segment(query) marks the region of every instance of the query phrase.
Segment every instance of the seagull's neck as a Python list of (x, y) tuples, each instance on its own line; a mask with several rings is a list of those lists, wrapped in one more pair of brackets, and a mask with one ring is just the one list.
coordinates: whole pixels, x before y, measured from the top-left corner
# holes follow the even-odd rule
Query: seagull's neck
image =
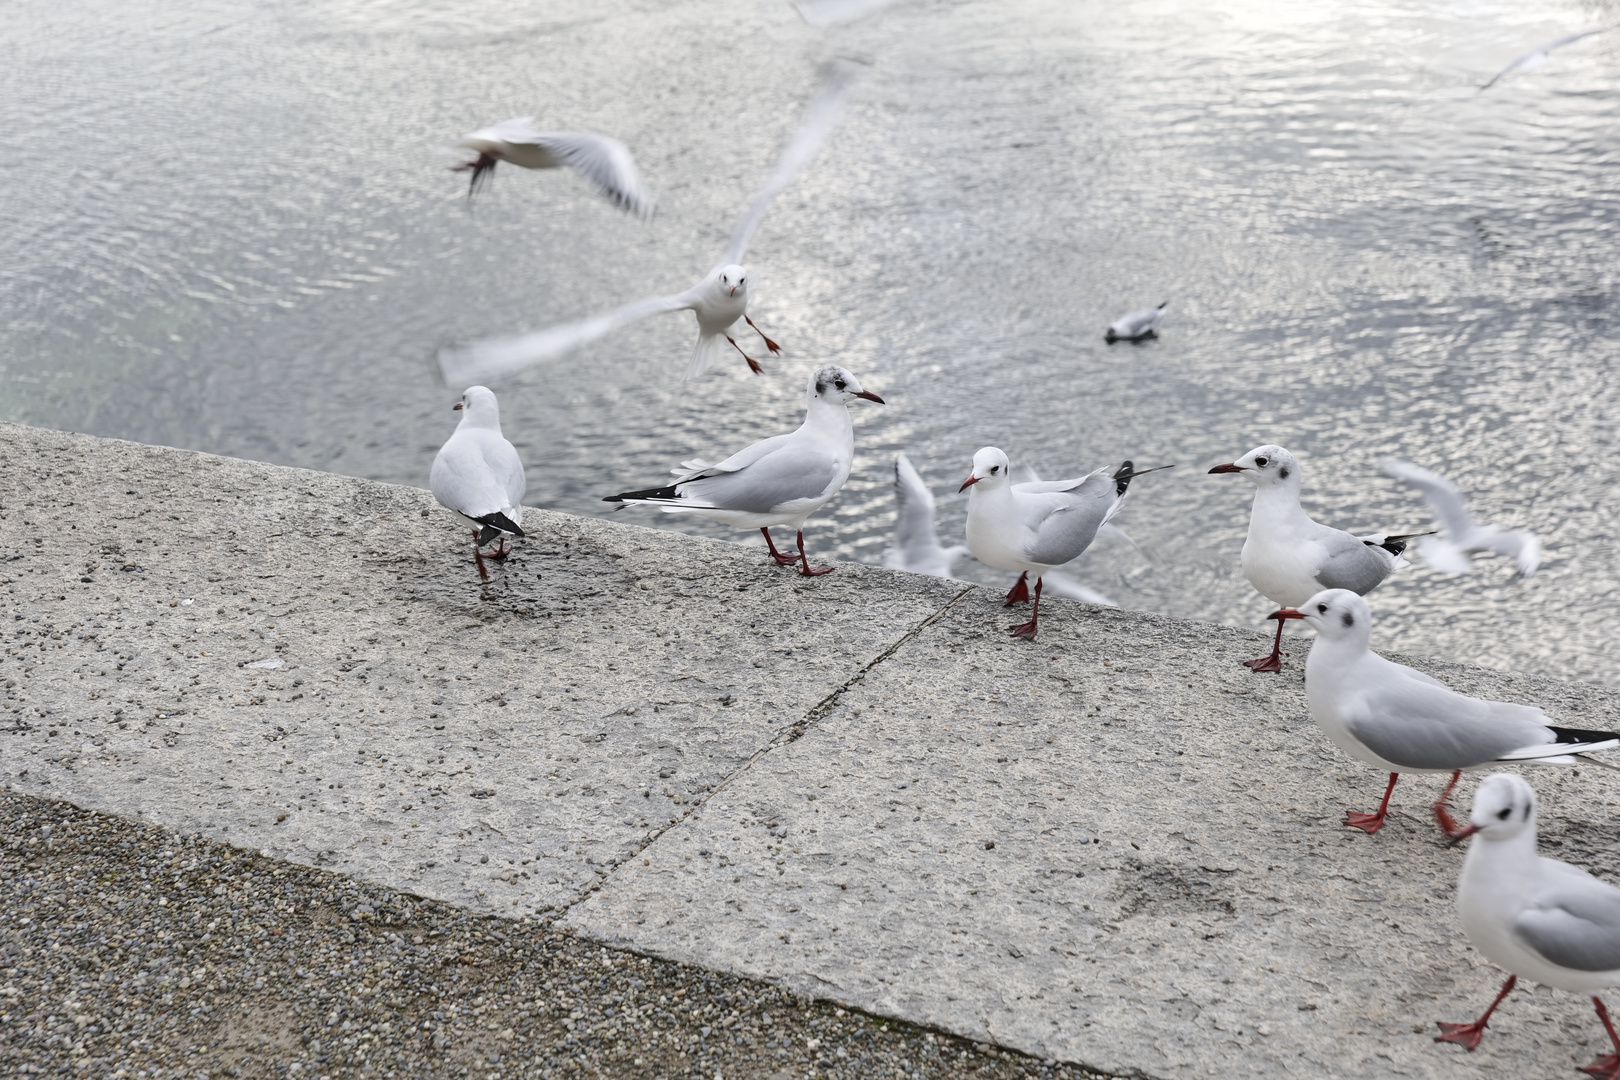
[(981, 483), (971, 489), (969, 501), (969, 514), (975, 516), (990, 515), (1000, 520), (1013, 521), (1012, 512), (1016, 500), (1012, 484), (1003, 482), (989, 485)]
[(801, 429), (824, 439), (853, 443), (853, 427), (849, 409), (843, 403), (833, 404), (813, 395), (809, 401), (805, 420)]
[(1313, 524), (1301, 506), (1298, 489), (1288, 484), (1274, 484), (1257, 488), (1252, 506), (1249, 530), (1251, 536), (1258, 534), (1270, 538), (1288, 534)]
[(501, 433), (501, 426), (498, 414), (494, 416), (479, 415), (468, 411), (457, 425), (460, 429), (487, 430), (492, 431), (498, 435)]
[(1510, 897), (1526, 895), (1536, 886), (1538, 855), (1536, 830), (1533, 824), (1510, 838), (1490, 840), (1478, 835), (1471, 841), (1460, 877), (1459, 887), (1499, 896), (1505, 894)]

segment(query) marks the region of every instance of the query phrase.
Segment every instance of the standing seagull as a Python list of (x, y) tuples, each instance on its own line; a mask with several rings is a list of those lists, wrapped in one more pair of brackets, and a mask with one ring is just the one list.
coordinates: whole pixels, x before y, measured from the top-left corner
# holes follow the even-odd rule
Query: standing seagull
[[(805, 520), (838, 492), (849, 476), (854, 449), (853, 428), (847, 405), (856, 397), (883, 404), (883, 398), (864, 390), (854, 376), (844, 368), (827, 365), (809, 376), (806, 420), (796, 431), (757, 442), (715, 465), (694, 458), (673, 471), (680, 479), (672, 485), (605, 497), (606, 502), (658, 505), (667, 513), (694, 513), (737, 527), (761, 529), (772, 557), (778, 565), (801, 564), (801, 577), (831, 573), (832, 567), (811, 568), (806, 554), (802, 526)], [(797, 532), (797, 553), (780, 553), (769, 532), (769, 526), (784, 526)]]
[(1424, 496), (1445, 531), (1443, 536), (1425, 536), (1418, 541), (1418, 549), (1430, 565), (1444, 573), (1459, 574), (1472, 570), (1471, 555), (1490, 552), (1514, 559), (1517, 569), (1516, 576), (1529, 578), (1539, 566), (1541, 549), (1538, 537), (1529, 531), (1508, 531), (1493, 525), (1476, 525), (1471, 518), (1460, 490), (1448, 479), (1421, 467), (1394, 459), (1386, 459), (1380, 465), (1385, 473), (1418, 489)]
[(1564, 46), (1594, 35), (1605, 33), (1614, 27), (1605, 27), (1598, 29), (1575, 33), (1560, 38), (1543, 45), (1517, 58), (1496, 74), (1486, 83), (1481, 86), (1481, 91), (1488, 89), (1498, 81), (1516, 70), (1531, 70), (1544, 64), (1552, 51)]
[(1589, 994), (1614, 1049), (1580, 1070), (1602, 1080), (1620, 1080), (1620, 1038), (1597, 991), (1620, 984), (1620, 890), (1573, 865), (1537, 854), (1536, 797), (1530, 785), (1517, 775), (1502, 773), (1485, 778), (1475, 795), (1469, 826), (1461, 834), (1473, 837), (1457, 884), (1457, 910), (1467, 939), (1491, 962), (1511, 973), (1494, 1001), (1476, 1021), (1468, 1024), (1441, 1022), (1438, 1042), (1456, 1042), (1471, 1051), (1477, 1047), (1492, 1014), (1512, 990), (1519, 976), (1569, 992)]
[[(1407, 562), (1401, 556), (1407, 541), (1420, 534), (1358, 536), (1319, 524), (1307, 516), (1300, 504), (1301, 470), (1290, 452), (1276, 444), (1258, 447), (1235, 462), (1212, 467), (1210, 474), (1241, 473), (1257, 486), (1247, 536), (1241, 555), (1242, 570), (1250, 584), (1265, 597), (1285, 607), (1297, 607), (1322, 589), (1343, 588), (1364, 596)], [(1285, 621), (1279, 620), (1272, 654), (1245, 662), (1255, 672), (1280, 672), (1281, 666), (1280, 642)]]
[(753, 328), (774, 355), (781, 349), (753, 324), (746, 311), (750, 293), (747, 271), (741, 265), (751, 237), (773, 200), (813, 157), (842, 114), (849, 93), (864, 68), (853, 61), (839, 60), (829, 66), (819, 91), (807, 107), (797, 134), (780, 157), (777, 169), (738, 224), (718, 264), (698, 284), (682, 293), (641, 299), (602, 314), (513, 337), (488, 340), (457, 348), (444, 348), (439, 355), (440, 368), (448, 384), (506, 374), (558, 358), (621, 327), (659, 313), (691, 309), (696, 315), (699, 333), (683, 378), (690, 380), (706, 372), (724, 353), (728, 344), (741, 354), (755, 373), (763, 370), (733, 339), (743, 321)]
[(552, 169), (566, 166), (575, 169), (618, 207), (646, 219), (651, 213), (655, 202), (644, 186), (628, 149), (617, 140), (591, 133), (571, 132), (541, 132), (533, 129), (531, 116), (508, 120), (469, 134), (460, 141), (461, 146), (477, 152), (475, 160), (454, 167), (454, 171), (470, 171), (469, 199), (489, 181), (497, 164), (502, 161), (528, 169)]
[(1133, 341), (1156, 336), (1156, 328), (1162, 318), (1168, 302), (1164, 302), (1156, 307), (1133, 312), (1122, 316), (1109, 325), (1105, 334), (1105, 342), (1112, 343), (1118, 340)]
[(1371, 616), (1365, 600), (1350, 590), (1330, 589), (1314, 595), (1297, 609), (1287, 607), (1272, 616), (1280, 621), (1302, 619), (1317, 633), (1305, 667), (1306, 689), (1312, 718), (1334, 743), (1350, 757), (1390, 773), (1388, 785), (1376, 814), (1348, 813), (1345, 824), (1373, 834), (1384, 824), (1393, 788), (1402, 772), (1451, 772), (1450, 780), (1432, 809), (1438, 826), (1450, 838), (1459, 834), (1446, 806), (1462, 772), (1506, 761), (1540, 764), (1575, 764), (1575, 755), (1620, 746), (1620, 734), (1556, 727), (1539, 708), (1467, 697), (1417, 670), (1390, 661), (1369, 650)]
[(1043, 574), (1078, 557), (1092, 542), (1100, 528), (1121, 508), (1131, 479), (1157, 469), (1135, 471), (1128, 460), (1110, 475), (1105, 467), (1077, 479), (1013, 484), (1007, 455), (998, 448), (986, 447), (975, 453), (972, 471), (959, 490), (971, 488), (966, 530), (969, 549), (977, 560), (997, 569), (1020, 572), (1018, 580), (1006, 596), (1005, 606), (1030, 600), (1026, 574), (1037, 573), (1031, 620), (1009, 627), (1014, 637), (1036, 639)]
[(525, 490), (524, 468), (514, 446), (502, 436), (496, 395), (484, 386), (470, 386), (452, 409), (464, 413), (454, 432), (435, 458), (430, 473), (430, 488), (438, 502), (474, 527), (475, 561), (482, 581), (489, 581), (482, 548), (502, 537), (502, 546), (488, 557), (504, 559), (509, 550), (503, 537), (507, 535), (523, 536), (521, 503)]
[(934, 519), (935, 499), (905, 454), (900, 452), (894, 462), (895, 481), (894, 490), (898, 510), (893, 547), (884, 560), (884, 566), (937, 577), (952, 578), (953, 564), (970, 553), (965, 545), (942, 546), (938, 538)]

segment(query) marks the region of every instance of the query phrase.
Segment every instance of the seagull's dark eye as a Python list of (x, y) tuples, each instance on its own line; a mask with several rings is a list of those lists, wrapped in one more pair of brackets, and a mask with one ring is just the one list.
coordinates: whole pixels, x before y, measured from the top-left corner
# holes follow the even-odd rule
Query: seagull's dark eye
[(999, 472), (999, 465), (997, 466), (993, 466), (990, 471), (993, 475)]
[(836, 389), (843, 390), (847, 387), (845, 383), (841, 378), (835, 382)]
[(1355, 618), (1351, 613), (1347, 612), (1341, 616), (1342, 623), (1346, 628), (1353, 627), (1355, 623)]
[(1269, 459), (1263, 456), (1255, 459), (1255, 465), (1260, 468), (1265, 468), (1268, 464)]
[(1499, 820), (1507, 820), (1511, 815), (1512, 811), (1512, 807), (1505, 807), (1496, 814)]
[(1328, 605), (1324, 603), (1320, 603), (1318, 606), (1318, 610), (1319, 614), (1325, 614), (1328, 609)]

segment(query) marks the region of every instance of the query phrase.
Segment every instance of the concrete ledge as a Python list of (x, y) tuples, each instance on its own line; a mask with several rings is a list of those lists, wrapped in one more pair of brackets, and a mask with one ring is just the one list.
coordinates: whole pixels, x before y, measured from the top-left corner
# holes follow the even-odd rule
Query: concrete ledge
[[(206, 834), (475, 909), (504, 914), (554, 912), (561, 926), (593, 939), (781, 982), (806, 992), (1106, 1071), (1147, 1076), (1473, 1077), (1559, 1073), (1594, 1056), (1597, 1031), (1583, 999), (1539, 989), (1514, 995), (1475, 1055), (1432, 1044), (1433, 1021), (1474, 1016), (1499, 978), (1464, 942), (1450, 909), (1459, 852), (1441, 848), (1425, 810), (1438, 784), (1403, 781), (1390, 826), (1373, 838), (1340, 827), (1343, 809), (1375, 804), (1382, 780), (1334, 752), (1305, 717), (1298, 651), (1281, 678), (1254, 677), (1236, 663), (1264, 647), (1258, 634), (1052, 600), (1036, 646), (1008, 641), (998, 597), (974, 587), (857, 565), (806, 583), (744, 548), (608, 521), (534, 512), (535, 533), (481, 590), (462, 535), (424, 491), (133, 444), (0, 425), (0, 582), (10, 602), (0, 623), (0, 771), (11, 786)], [(1600, 870), (1614, 864), (1617, 785), (1588, 769), (1534, 773), (1557, 854)], [(1620, 694), (1526, 676), (1422, 663), (1459, 689), (1538, 703), (1573, 726), (1613, 726)]]

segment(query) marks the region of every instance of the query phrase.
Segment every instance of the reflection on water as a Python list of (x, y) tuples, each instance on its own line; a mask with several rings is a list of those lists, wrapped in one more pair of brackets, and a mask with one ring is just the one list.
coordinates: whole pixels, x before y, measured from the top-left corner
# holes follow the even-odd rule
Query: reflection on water
[[(825, 153), (776, 204), (751, 248), (759, 324), (789, 350), (761, 379), (735, 368), (692, 385), (676, 383), (692, 334), (689, 315), (652, 320), (496, 388), (538, 504), (598, 514), (601, 495), (660, 480), (680, 457), (717, 454), (798, 423), (804, 374), (829, 358), (848, 366), (891, 404), (859, 410), (857, 468), (843, 494), (809, 525), (814, 552), (877, 561), (888, 539), (890, 460), (903, 447), (942, 496), (965, 476), (974, 449), (994, 443), (1053, 478), (1129, 457), (1183, 467), (1142, 480), (1119, 521), (1154, 554), (1148, 562), (1120, 544), (1088, 553), (1075, 572), (1128, 606), (1254, 626), (1267, 609), (1236, 568), (1250, 488), (1203, 471), (1264, 441), (1285, 443), (1304, 461), (1308, 508), (1333, 525), (1406, 531), (1427, 525), (1422, 503), (1375, 470), (1386, 454), (1438, 468), (1465, 487), (1481, 519), (1541, 532), (1549, 562), (1531, 583), (1509, 583), (1501, 559), (1456, 579), (1415, 566), (1376, 594), (1377, 646), (1612, 683), (1616, 581), (1614, 327), (1618, 36), (1593, 37), (1481, 95), (1475, 85), (1534, 44), (1614, 18), (1601, 4), (1569, 2), (1533, 15), (1504, 2), (1136, 3), (903, 0), (873, 19), (831, 32), (804, 26), (788, 5), (626, 0), (593, 6), (404, 0), (278, 5), (206, 0), (166, 7), (18, 0), (0, 51), (0, 417), (421, 485), (454, 416), (430, 366), (436, 344), (526, 328), (687, 284), (707, 267), (790, 131), (822, 57), (843, 50), (878, 64)], [(469, 208), (447, 144), (486, 122), (531, 113), (545, 124), (603, 130), (628, 142), (661, 203), (650, 225), (617, 214), (571, 175), (504, 172), (487, 200)], [(1169, 299), (1159, 341), (1105, 346), (1101, 331), (1116, 314)], [(737, 537), (715, 524), (632, 511), (642, 522)], [(965, 503), (941, 497), (942, 536), (960, 537)]]

